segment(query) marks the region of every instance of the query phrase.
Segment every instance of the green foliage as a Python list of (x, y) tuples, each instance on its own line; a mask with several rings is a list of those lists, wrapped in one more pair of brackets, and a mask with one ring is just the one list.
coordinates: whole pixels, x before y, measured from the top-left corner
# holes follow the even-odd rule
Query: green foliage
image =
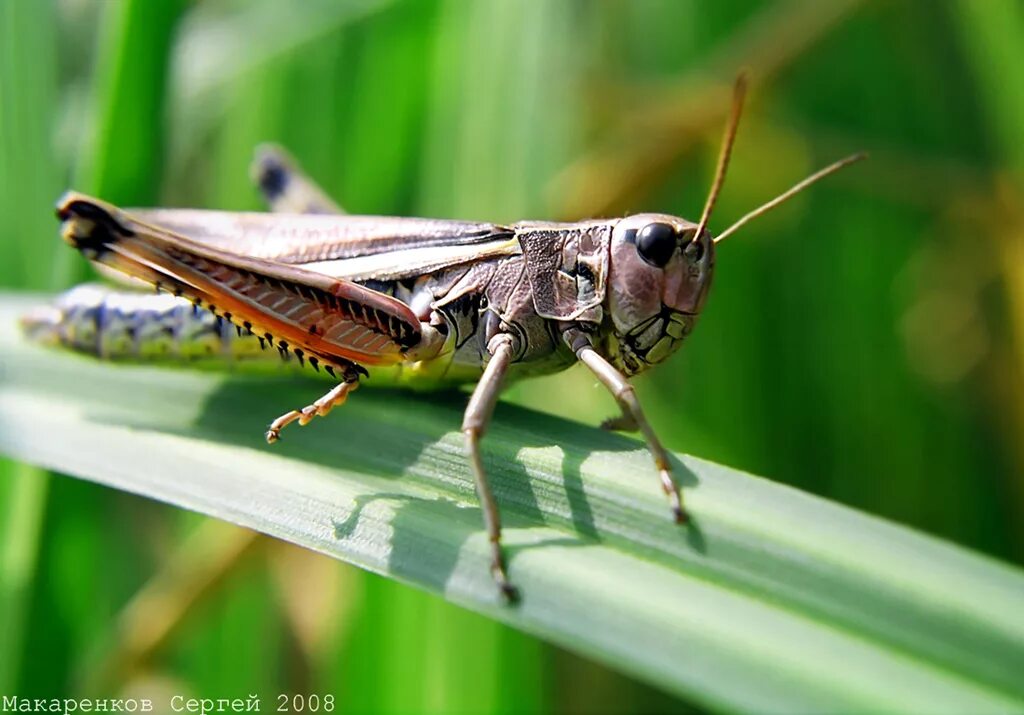
[[(54, 10), (48, 3), (12, 2), (0, 6), (0, 43), (4, 48), (4, 59), (0, 64), (0, 211), (7, 219), (0, 224), (0, 244), (4, 252), (0, 264), (0, 284), (40, 288), (49, 285), (54, 251), (52, 241), (23, 241), (23, 237), (47, 235), (52, 225), (49, 215), (53, 195), (60, 189), (58, 173), (49, 151), (56, 114), (56, 64), (52, 53), (39, 53), (41, 48), (55, 45)], [(46, 475), (40, 470), (0, 458), (0, 693), (15, 692), (28, 629), (28, 610), (37, 560), (48, 484)], [(26, 82), (23, 73), (25, 66), (33, 66), (33, 82)]]

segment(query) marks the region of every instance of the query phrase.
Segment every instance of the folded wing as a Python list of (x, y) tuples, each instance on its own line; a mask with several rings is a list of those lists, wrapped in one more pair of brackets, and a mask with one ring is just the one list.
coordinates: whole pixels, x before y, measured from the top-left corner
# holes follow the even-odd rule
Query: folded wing
[[(407, 351), (420, 343), (422, 336), (420, 322), (403, 302), (345, 279), (339, 279), (267, 258), (245, 255), (219, 246), (217, 241), (197, 241), (161, 225), (152, 224), (97, 199), (69, 192), (57, 205), (64, 238), (91, 260), (203, 304), (229, 320), (277, 343), (278, 347), (331, 364), (389, 365), (403, 360)], [(160, 212), (152, 212), (147, 218), (158, 219)]]

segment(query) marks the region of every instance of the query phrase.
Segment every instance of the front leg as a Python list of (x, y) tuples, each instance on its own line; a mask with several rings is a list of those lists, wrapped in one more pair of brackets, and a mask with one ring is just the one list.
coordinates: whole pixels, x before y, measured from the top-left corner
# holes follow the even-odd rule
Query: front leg
[(300, 426), (306, 426), (315, 416), (325, 417), (334, 407), (339, 406), (345, 402), (349, 393), (358, 386), (358, 377), (352, 380), (340, 383), (311, 404), (299, 409), (294, 409), (280, 416), (273, 421), (265, 433), (266, 442), (272, 444), (280, 440), (281, 429), (298, 420)]
[(635, 389), (615, 367), (596, 351), (589, 337), (584, 333), (576, 329), (569, 329), (563, 335), (564, 339), (582, 363), (588, 367), (598, 379), (612, 394), (623, 411), (623, 417), (614, 422), (625, 421), (639, 430), (644, 437), (658, 469), (662, 487), (670, 502), (676, 523), (684, 523), (689, 519), (683, 505), (680, 489), (672, 476), (668, 454), (646, 419), (635, 393)]
[(509, 581), (500, 541), (501, 531), (499, 511), (484, 470), (479, 450), (480, 438), (484, 435), (500, 393), (503, 380), (513, 356), (512, 338), (504, 333), (493, 337), (488, 346), (491, 357), (480, 380), (476, 386), (465, 412), (462, 430), (465, 436), (466, 449), (471, 463), (476, 489), (481, 505), (491, 550), (491, 572), (504, 597), (510, 602), (518, 600), (518, 593)]

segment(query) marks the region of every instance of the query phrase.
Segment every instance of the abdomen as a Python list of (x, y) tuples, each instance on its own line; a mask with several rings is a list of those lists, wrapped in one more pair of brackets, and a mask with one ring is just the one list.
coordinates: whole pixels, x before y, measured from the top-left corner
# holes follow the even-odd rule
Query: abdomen
[[(108, 361), (206, 369), (220, 369), (259, 374), (300, 370), (299, 363), (291, 352), (282, 356), (275, 347), (178, 297), (120, 290), (96, 284), (86, 284), (74, 288), (58, 296), (51, 305), (40, 306), (21, 317), (22, 328), (30, 340), (40, 344), (86, 354)], [(429, 362), (372, 368), (366, 385), (399, 385), (422, 389), (432, 389), (474, 381), (481, 371), (460, 369), (452, 365), (453, 354), (449, 353)]]
[(203, 310), (197, 310), (186, 300), (172, 296), (121, 291), (94, 284), (85, 284), (59, 295), (51, 305), (41, 306), (22, 317), (22, 327), (29, 339), (41, 344), (65, 348), (112, 361), (166, 364), (213, 365), (241, 362), (272, 364), (280, 361), (275, 350), (263, 351), (256, 336), (237, 333), (235, 327)]

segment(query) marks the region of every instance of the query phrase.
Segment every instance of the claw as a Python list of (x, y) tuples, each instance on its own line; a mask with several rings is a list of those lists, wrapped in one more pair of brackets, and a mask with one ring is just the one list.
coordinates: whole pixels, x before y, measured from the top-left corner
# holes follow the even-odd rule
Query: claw
[(510, 583), (507, 582), (503, 583), (499, 583), (498, 586), (503, 598), (508, 605), (514, 605), (520, 602), (520, 594), (518, 589)]
[(683, 505), (680, 489), (671, 475), (667, 467), (659, 469), (659, 475), (664, 492), (668, 496), (675, 523), (680, 524), (686, 524), (689, 520), (689, 516)]
[(492, 542), (492, 561), (491, 570), (494, 580), (507, 604), (511, 605), (519, 602), (520, 596), (518, 589), (512, 585), (509, 580), (505, 564), (504, 556), (499, 542)]
[(689, 523), (690, 519), (688, 512), (680, 506), (676, 506), (672, 508), (675, 524), (684, 525)]

